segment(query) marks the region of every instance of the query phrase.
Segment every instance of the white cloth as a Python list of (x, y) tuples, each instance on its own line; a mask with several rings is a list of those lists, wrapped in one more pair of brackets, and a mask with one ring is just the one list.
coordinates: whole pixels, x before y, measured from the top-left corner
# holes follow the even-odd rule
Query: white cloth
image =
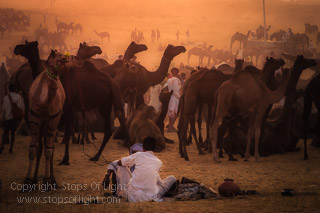
[(159, 99), (159, 96), (161, 92), (162, 86), (159, 84), (156, 85), (152, 87), (150, 87), (150, 101), (148, 105), (154, 107), (154, 108), (157, 114), (160, 111), (161, 103)]
[(177, 114), (178, 110), (180, 95), (180, 93), (181, 83), (179, 79), (175, 77), (171, 77), (168, 81), (167, 83), (169, 92), (171, 92), (173, 89), (173, 94), (170, 99), (168, 109), (168, 116), (171, 117), (172, 117)]
[[(3, 99), (2, 110), (2, 116), (3, 120), (8, 120), (13, 119), (12, 109), (10, 100), (7, 94)], [(13, 103), (16, 103), (18, 107), (24, 111), (25, 108), (24, 105), (22, 97), (18, 94), (14, 92), (11, 92), (9, 93), (11, 97)]]
[[(128, 201), (131, 202), (154, 201), (161, 202), (162, 200), (161, 198), (165, 192), (169, 189), (175, 181), (175, 179), (172, 175), (171, 177), (164, 180), (160, 180), (159, 172), (162, 165), (162, 162), (154, 155), (152, 151), (148, 151), (144, 152), (138, 152), (127, 157), (121, 159), (122, 166), (130, 166), (135, 165), (135, 169), (129, 182), (126, 188), (125, 194)], [(127, 169), (124, 167), (119, 167), (118, 171), (120, 170)]]

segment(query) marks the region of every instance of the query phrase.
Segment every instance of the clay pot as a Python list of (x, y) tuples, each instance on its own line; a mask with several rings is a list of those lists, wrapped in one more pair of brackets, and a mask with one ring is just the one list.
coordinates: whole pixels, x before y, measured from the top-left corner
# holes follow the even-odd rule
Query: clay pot
[(218, 187), (218, 191), (221, 196), (224, 197), (233, 197), (239, 194), (240, 194), (240, 188), (236, 183), (235, 184), (233, 179), (224, 179), (224, 182)]

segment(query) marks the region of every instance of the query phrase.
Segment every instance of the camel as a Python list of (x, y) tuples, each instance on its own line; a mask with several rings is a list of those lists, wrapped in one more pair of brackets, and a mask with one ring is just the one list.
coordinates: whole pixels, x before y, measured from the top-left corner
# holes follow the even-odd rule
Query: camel
[[(226, 64), (228, 66), (223, 66), (223, 67), (224, 68), (229, 67), (232, 69), (232, 72), (227, 72), (226, 74), (226, 69), (221, 69), (223, 70), (219, 69), (222, 68), (221, 66), (220, 65), (217, 69), (223, 73), (226, 77), (231, 78), (231, 74), (243, 69), (244, 61), (243, 59), (235, 59), (235, 66), (234, 68)], [(203, 141), (201, 131), (202, 120), (203, 104), (199, 104), (198, 109), (198, 119), (197, 119), (199, 135), (199, 143), (201, 144)], [(192, 130), (191, 130), (188, 138), (188, 142), (187, 144), (191, 143), (192, 139), (191, 136)], [(211, 121), (210, 120), (211, 118), (207, 117), (207, 121)], [(207, 116), (212, 115), (209, 113), (207, 113)], [(200, 79), (203, 81), (205, 81), (205, 79)], [(209, 132), (209, 129), (207, 129), (207, 132)], [(208, 137), (207, 139), (204, 141), (207, 141)], [(206, 123), (209, 124), (208, 122)], [(193, 125), (195, 124), (190, 124)], [(193, 126), (192, 128), (194, 128)], [(208, 125), (207, 126), (208, 128)]]
[[(246, 70), (236, 72), (231, 79), (223, 83), (219, 88), (215, 94), (213, 114), (215, 117), (214, 122), (211, 123), (210, 132), (209, 134), (213, 149), (213, 157), (215, 162), (219, 162), (216, 151), (217, 147), (218, 133), (218, 128), (225, 116), (229, 113), (232, 115), (240, 113), (244, 116), (249, 116), (249, 129), (247, 135), (247, 145), (245, 159), (247, 161), (249, 157), (249, 152), (250, 144), (253, 134), (255, 134), (255, 156), (257, 161), (259, 157), (258, 148), (258, 144), (260, 136), (260, 128), (268, 106), (272, 103), (278, 102), (282, 97), (286, 88), (286, 84), (289, 79), (288, 69), (284, 73), (284, 83), (275, 91), (271, 91), (267, 86), (268, 79), (275, 70), (284, 65), (284, 60), (274, 60), (273, 58), (267, 59), (264, 69), (264, 71), (261, 75), (258, 69), (253, 67), (246, 67)], [(271, 69), (265, 69), (270, 66), (268, 64), (270, 64)]]
[[(182, 89), (179, 107), (179, 111), (180, 115), (178, 126), (179, 148), (180, 157), (186, 158), (184, 159), (188, 161), (189, 159), (186, 149), (187, 135), (187, 129), (190, 122), (191, 126), (191, 131), (194, 136), (199, 153), (200, 154), (204, 154), (203, 150), (201, 149), (200, 144), (195, 135), (194, 120), (194, 115), (199, 103), (204, 103), (208, 105), (208, 115), (207, 126), (209, 125), (210, 121), (213, 102), (212, 98), (216, 90), (221, 84), (223, 82), (230, 78), (218, 70), (209, 70), (205, 68), (195, 73), (188, 79), (186, 81)], [(199, 112), (199, 118), (201, 115)], [(207, 134), (210, 132), (208, 130)]]
[[(295, 110), (293, 106), (300, 94), (301, 93), (296, 91), (296, 86), (300, 76), (303, 70), (316, 64), (315, 60), (307, 59), (302, 56), (297, 56), (294, 65), (291, 72), (290, 80), (287, 86), (285, 94), (286, 97), (284, 106), (281, 113), (279, 117), (273, 120), (272, 121), (269, 117), (265, 123), (265, 127), (262, 131), (261, 138), (259, 144), (259, 153), (263, 156), (267, 156), (271, 154), (281, 153), (289, 151), (295, 151), (298, 149), (296, 147), (299, 137), (296, 130), (294, 118), (295, 114), (293, 111)], [(242, 129), (238, 130), (234, 130), (238, 132), (234, 132), (229, 134), (233, 141), (237, 141), (236, 143), (240, 144), (241, 147), (245, 146), (245, 140), (243, 131), (247, 128), (248, 124), (241, 123)], [(228, 158), (234, 159), (230, 153)]]
[(247, 40), (248, 42), (248, 38), (251, 32), (250, 29), (247, 34), (247, 35), (237, 32), (231, 37), (230, 51), (232, 52), (232, 47), (235, 41), (239, 41), (240, 43), (240, 49), (243, 49), (246, 45)]
[[(30, 42), (26, 41), (24, 45), (18, 45), (14, 48), (14, 52), (16, 55), (20, 55), (28, 59), (28, 63), (23, 64), (15, 74), (11, 77), (10, 82), (15, 84), (17, 87), (17, 89), (22, 91), (22, 95), (24, 100), (25, 107), (25, 111), (27, 112), (29, 109), (29, 100), (28, 98), (29, 90), (32, 84), (33, 80), (34, 79), (47, 67), (46, 65), (46, 61), (44, 60), (40, 60), (39, 52), (38, 47), (38, 42), (36, 41)], [(25, 113), (25, 120), (28, 121), (28, 114), (29, 113)]]
[(308, 23), (305, 23), (305, 33), (312, 34), (313, 33), (317, 34), (318, 32), (318, 26), (316, 25), (312, 25)]
[(160, 83), (164, 80), (167, 75), (169, 68), (170, 64), (174, 57), (186, 51), (185, 47), (179, 46), (168, 45), (164, 52), (163, 56), (161, 60), (160, 65), (156, 71), (152, 72), (148, 71), (145, 67), (138, 63), (134, 62), (129, 62), (125, 61), (122, 67), (116, 75), (114, 79), (120, 87), (123, 94), (128, 88), (136, 88), (137, 92), (137, 98), (136, 102), (137, 106), (144, 103), (143, 96), (146, 93), (150, 86), (153, 86)]
[(278, 31), (280, 32), (276, 32), (272, 34), (271, 33), (270, 39), (271, 41), (275, 39), (277, 41), (283, 41), (284, 38), (286, 34), (287, 33), (283, 30)]
[[(66, 56), (52, 50), (50, 56), (48, 57), (46, 70), (36, 77), (31, 86), (29, 94), (30, 105), (29, 112), (29, 124), (32, 137), (29, 150), (29, 165), (27, 175), (24, 184), (28, 185), (28, 187), (24, 187), (22, 191), (25, 192), (32, 189), (31, 184), (37, 184), (37, 179), (40, 160), (42, 153), (43, 144), (44, 145), (45, 161), (45, 173), (43, 181), (48, 186), (47, 190), (54, 189), (57, 187), (54, 176), (53, 163), (54, 143), (54, 139), (56, 131), (60, 118), (62, 112), (65, 99), (65, 93), (62, 85), (59, 79), (59, 73), (62, 67), (69, 68), (82, 66), (82, 60), (77, 57), (70, 56)], [(35, 172), (33, 177), (31, 180), (31, 174), (34, 160), (37, 156)]]
[(158, 115), (152, 106), (148, 106), (144, 104), (140, 105), (135, 111), (132, 116), (128, 121), (129, 135), (132, 143), (141, 143), (145, 137), (152, 137), (156, 139), (156, 151), (161, 152), (166, 146), (164, 136), (163, 134), (164, 124), (163, 122), (168, 110), (168, 105), (173, 91), (169, 92), (166, 90), (162, 90), (160, 94), (159, 98), (162, 104), (162, 108)]
[(79, 34), (82, 35), (83, 33), (83, 29), (82, 25), (78, 23), (79, 24), (77, 24), (73, 27), (72, 34), (73, 35), (75, 35), (78, 30), (79, 32)]
[(189, 61), (192, 54), (193, 55), (199, 56), (199, 65), (200, 67), (203, 63), (203, 61), (204, 57), (208, 57), (208, 65), (210, 64), (211, 54), (211, 50), (213, 46), (211, 45), (210, 45), (206, 48), (194, 47), (188, 51), (188, 63), (189, 65)]
[(320, 76), (319, 74), (314, 78), (313, 78), (309, 84), (307, 86), (305, 90), (304, 100), (303, 117), (304, 122), (303, 124), (303, 128), (304, 148), (304, 160), (308, 159), (307, 148), (308, 127), (309, 122), (311, 113), (312, 105), (312, 103), (314, 103), (317, 109), (318, 113), (318, 118), (316, 130), (316, 134), (317, 140), (319, 140), (319, 136), (320, 128), (319, 130), (320, 112), (320, 101), (319, 99), (320, 95), (319, 91), (320, 83)]
[(95, 29), (94, 31), (97, 35), (98, 36), (101, 38), (102, 43), (103, 43), (103, 39), (105, 36), (108, 40), (109, 43), (110, 41), (110, 34), (107, 32), (102, 32), (98, 33)]

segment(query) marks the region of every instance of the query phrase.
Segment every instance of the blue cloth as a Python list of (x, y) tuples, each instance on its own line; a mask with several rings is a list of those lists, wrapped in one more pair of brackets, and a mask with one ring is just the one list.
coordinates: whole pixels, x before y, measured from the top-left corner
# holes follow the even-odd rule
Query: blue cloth
[(130, 147), (130, 153), (129, 151), (130, 155), (134, 153), (133, 152), (141, 151), (142, 153), (143, 149), (143, 144), (139, 143), (137, 143), (133, 145)]

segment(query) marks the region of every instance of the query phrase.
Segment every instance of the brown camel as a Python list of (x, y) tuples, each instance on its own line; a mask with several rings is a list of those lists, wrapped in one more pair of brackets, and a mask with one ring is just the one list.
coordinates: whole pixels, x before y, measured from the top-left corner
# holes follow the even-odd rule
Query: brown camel
[[(262, 131), (261, 138), (259, 144), (259, 153), (263, 156), (297, 150), (296, 146), (299, 138), (297, 128), (294, 119), (295, 114), (293, 106), (299, 96), (299, 92), (296, 91), (296, 86), (300, 76), (303, 70), (316, 64), (314, 60), (307, 59), (302, 56), (297, 56), (291, 73), (290, 80), (287, 86), (285, 95), (286, 97), (285, 103), (281, 113), (279, 117), (274, 120), (266, 119), (265, 127)], [(244, 132), (247, 130), (248, 122), (240, 122), (241, 130), (236, 130), (229, 134), (229, 138), (231, 138), (230, 144), (234, 144), (236, 143), (239, 145), (231, 145), (234, 146), (238, 146), (245, 147), (246, 142), (244, 137)], [(234, 159), (230, 153), (228, 158)], [(237, 152), (241, 153), (245, 150)]]
[(248, 38), (251, 32), (250, 29), (247, 34), (247, 35), (237, 32), (231, 37), (230, 51), (232, 52), (232, 47), (235, 41), (239, 41), (240, 43), (240, 49), (243, 49), (246, 45), (247, 40), (248, 42)]
[(316, 137), (314, 145), (318, 146), (319, 148), (320, 128), (319, 129), (320, 113), (320, 75), (318, 74), (315, 78), (311, 80), (311, 81), (307, 86), (305, 92), (304, 100), (303, 117), (304, 122), (303, 124), (303, 128), (304, 148), (304, 160), (308, 159), (307, 149), (307, 145), (308, 131), (309, 123), (312, 107), (312, 103), (314, 103), (316, 107), (318, 112), (318, 116), (317, 125), (315, 131)]
[(95, 29), (94, 31), (97, 35), (98, 36), (101, 38), (102, 44), (103, 42), (103, 38), (105, 38), (105, 36), (108, 40), (109, 43), (110, 41), (110, 34), (107, 32), (102, 32), (98, 33)]
[[(57, 127), (58, 126), (64, 103), (66, 96), (58, 75), (62, 68), (81, 67), (83, 62), (80, 58), (71, 56), (65, 56), (58, 52), (52, 51), (47, 61), (48, 68), (36, 77), (31, 86), (29, 94), (30, 107), (29, 112), (29, 124), (32, 137), (29, 150), (29, 165), (27, 175), (24, 183), (29, 187), (24, 187), (22, 191), (26, 192), (32, 190), (31, 184), (37, 184), (37, 178), (40, 160), (42, 153), (43, 144), (44, 145), (45, 161), (45, 175), (43, 181), (48, 186), (47, 190), (51, 190), (57, 188), (53, 172), (53, 163), (54, 139)], [(36, 163), (36, 167), (33, 179), (31, 179), (31, 175), (34, 158), (37, 157)]]
[(194, 47), (188, 51), (188, 65), (189, 63), (189, 62), (191, 55), (199, 56), (199, 66), (203, 65), (203, 61), (204, 57), (208, 57), (208, 65), (210, 64), (211, 54), (211, 50), (213, 46), (214, 45), (210, 45), (206, 48)]
[(160, 83), (164, 80), (167, 75), (170, 64), (174, 57), (186, 51), (185, 47), (179, 46), (168, 45), (168, 46), (164, 52), (160, 65), (156, 71), (152, 72), (148, 71), (145, 67), (138, 63), (132, 62), (124, 62), (122, 67), (117, 74), (114, 79), (120, 87), (123, 94), (128, 88), (133, 88), (137, 90), (137, 96), (136, 105), (138, 106), (143, 103), (144, 103), (143, 96), (146, 93), (150, 86), (153, 86)]
[(78, 23), (79, 24), (77, 24), (73, 27), (72, 34), (73, 35), (77, 34), (75, 33), (79, 31), (79, 34), (82, 35), (83, 33), (83, 29), (82, 25)]
[(182, 94), (180, 100), (180, 105), (179, 107), (180, 115), (178, 127), (179, 149), (180, 156), (185, 158), (185, 160), (189, 160), (186, 149), (187, 135), (187, 129), (190, 122), (191, 126), (191, 132), (193, 132), (194, 137), (199, 153), (200, 154), (204, 154), (203, 150), (201, 149), (200, 144), (195, 135), (195, 127), (194, 129), (195, 118), (194, 116), (196, 112), (199, 103), (203, 103), (208, 105), (208, 115), (207, 126), (209, 125), (210, 121), (213, 102), (212, 98), (217, 88), (225, 81), (230, 78), (218, 70), (213, 70), (203, 69), (193, 74), (185, 83), (182, 89)]
[(167, 91), (163, 90), (160, 94), (159, 98), (162, 104), (162, 108), (158, 115), (152, 106), (148, 106), (144, 104), (140, 105), (138, 109), (136, 109), (132, 116), (128, 121), (128, 126), (130, 138), (132, 143), (140, 143), (144, 138), (148, 137), (152, 137), (156, 139), (156, 151), (162, 151), (166, 146), (164, 137), (163, 133), (163, 129), (164, 125), (163, 122), (168, 110), (168, 106), (172, 92)]
[(278, 102), (284, 95), (289, 79), (289, 70), (284, 70), (284, 81), (276, 91), (271, 91), (262, 79), (254, 78), (252, 74), (248, 71), (240, 71), (234, 74), (231, 79), (225, 82), (220, 86), (215, 95), (215, 99), (214, 110), (215, 118), (210, 128), (210, 134), (213, 150), (213, 158), (215, 162), (219, 162), (217, 154), (218, 126), (222, 123), (223, 118), (228, 114), (235, 114), (235, 112), (240, 113), (245, 116), (249, 116), (249, 129), (247, 135), (247, 143), (245, 157), (246, 162), (249, 157), (249, 153), (250, 145), (253, 135), (255, 136), (255, 157), (257, 162), (259, 158), (259, 142), (261, 125), (267, 109), (270, 104)]

